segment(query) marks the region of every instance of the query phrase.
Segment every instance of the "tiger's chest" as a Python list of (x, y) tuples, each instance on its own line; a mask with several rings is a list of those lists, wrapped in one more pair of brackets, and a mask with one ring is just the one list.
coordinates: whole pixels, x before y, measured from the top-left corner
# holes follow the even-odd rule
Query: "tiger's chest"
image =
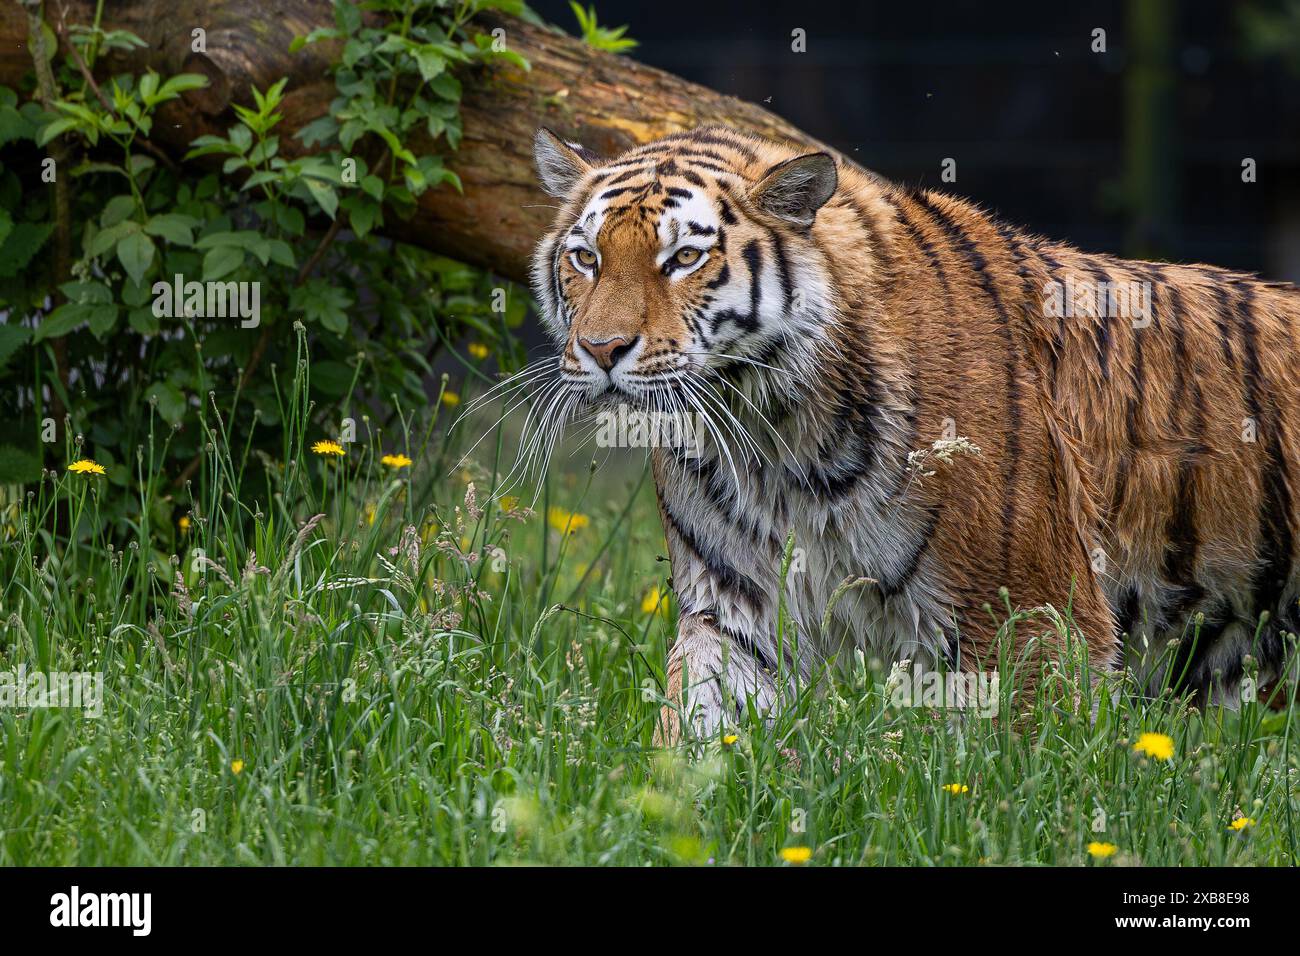
[(886, 662), (906, 658), (928, 666), (951, 654), (955, 643), (945, 585), (931, 551), (929, 516), (894, 497), (885, 482), (861, 481), (838, 495), (781, 465), (732, 469), (725, 456), (684, 459), (665, 452), (656, 463), (656, 479), (673, 562), (673, 581), (682, 613), (713, 614), (725, 628), (751, 636), (774, 661), (782, 650), (791, 648), (806, 673), (832, 660), (847, 662), (855, 648)]

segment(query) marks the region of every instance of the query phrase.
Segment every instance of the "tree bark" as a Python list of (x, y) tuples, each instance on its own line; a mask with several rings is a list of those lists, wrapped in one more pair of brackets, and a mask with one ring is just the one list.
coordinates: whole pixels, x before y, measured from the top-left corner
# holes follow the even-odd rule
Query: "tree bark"
[[(538, 189), (532, 165), (532, 138), (537, 127), (543, 125), (606, 156), (677, 130), (716, 121), (773, 138), (790, 138), (825, 148), (764, 108), (708, 89), (629, 59), (594, 50), (580, 40), (508, 16), (484, 15), (474, 25), (485, 34), (501, 28), (507, 46), (530, 62), (530, 72), (505, 64), (461, 72), (463, 140), (448, 162), (463, 180), (463, 195), (445, 186), (424, 193), (415, 216), (405, 223), (391, 216), (385, 233), (517, 280), (525, 279), (530, 251), (550, 220), (554, 202)], [(161, 109), (154, 131), (154, 143), (179, 158), (197, 135), (222, 132), (234, 120), (230, 103), (252, 104), (251, 87), (265, 88), (282, 77), (289, 76), (280, 131), (282, 155), (303, 151), (293, 132), (327, 111), (336, 91), (326, 70), (338, 47), (320, 43), (290, 54), (292, 38), (333, 23), (331, 4), (325, 0), (142, 0), (104, 5), (103, 28), (132, 30), (149, 45), (130, 54), (105, 56), (94, 66), (97, 78), (148, 67), (166, 76), (186, 71), (207, 75), (211, 85)], [(19, 88), (31, 70), (25, 9), (10, 0), (0, 4), (0, 84)], [(46, 20), (89, 25), (95, 16), (93, 0), (46, 0)], [(205, 29), (206, 53), (192, 52), (191, 35), (195, 28)], [(416, 140), (412, 150), (448, 152), (446, 144)]]

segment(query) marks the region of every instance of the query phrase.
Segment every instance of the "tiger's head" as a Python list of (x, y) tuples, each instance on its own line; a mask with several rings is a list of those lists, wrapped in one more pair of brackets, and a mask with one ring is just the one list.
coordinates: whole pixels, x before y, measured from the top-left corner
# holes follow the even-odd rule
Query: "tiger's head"
[(719, 127), (705, 127), (659, 139), (606, 160), (541, 128), (534, 143), (536, 165), (544, 191), (562, 201), (552, 229), (538, 242), (532, 266), (533, 286), (544, 320), (559, 347), (559, 380), (574, 397), (590, 402), (605, 398), (646, 407), (673, 407), (671, 399), (709, 376), (756, 374), (794, 356), (811, 354), (831, 301), (829, 268), (812, 230), (818, 211), (837, 190), (837, 163), (825, 152), (802, 152)]

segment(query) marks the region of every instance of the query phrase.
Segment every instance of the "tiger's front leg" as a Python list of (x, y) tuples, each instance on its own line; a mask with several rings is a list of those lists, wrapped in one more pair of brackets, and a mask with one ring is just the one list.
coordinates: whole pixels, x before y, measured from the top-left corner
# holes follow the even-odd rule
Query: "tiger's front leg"
[(778, 699), (777, 677), (755, 657), (754, 652), (745, 648), (747, 640), (725, 631), (711, 615), (686, 613), (679, 619), (677, 639), (669, 655), (667, 667), (667, 695), (669, 703), (662, 708), (655, 736), (656, 746), (672, 746), (691, 738), (714, 738), (726, 727), (742, 723), (751, 699), (759, 713), (770, 713)]

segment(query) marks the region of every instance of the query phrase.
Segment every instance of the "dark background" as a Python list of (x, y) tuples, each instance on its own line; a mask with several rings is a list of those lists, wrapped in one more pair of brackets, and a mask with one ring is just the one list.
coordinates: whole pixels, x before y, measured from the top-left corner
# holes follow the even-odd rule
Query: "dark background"
[[(1004, 218), (1089, 250), (1181, 261), (1203, 261), (1283, 279), (1300, 279), (1300, 3), (1137, 0), (1128, 3), (1014, 2), (995, 3), (875, 2), (637, 2), (594, 0), (600, 23), (627, 26), (640, 46), (626, 55), (720, 91), (758, 102), (889, 179), (941, 188), (974, 199)], [(545, 19), (577, 34), (577, 22), (566, 0), (537, 0), (530, 5)], [(940, 163), (947, 156), (957, 161), (957, 182), (940, 182)], [(791, 52), (791, 30), (807, 30), (807, 53)], [(1242, 159), (1257, 160), (1257, 182), (1242, 183)], [(1092, 30), (1105, 29), (1107, 53), (1092, 53)]]

